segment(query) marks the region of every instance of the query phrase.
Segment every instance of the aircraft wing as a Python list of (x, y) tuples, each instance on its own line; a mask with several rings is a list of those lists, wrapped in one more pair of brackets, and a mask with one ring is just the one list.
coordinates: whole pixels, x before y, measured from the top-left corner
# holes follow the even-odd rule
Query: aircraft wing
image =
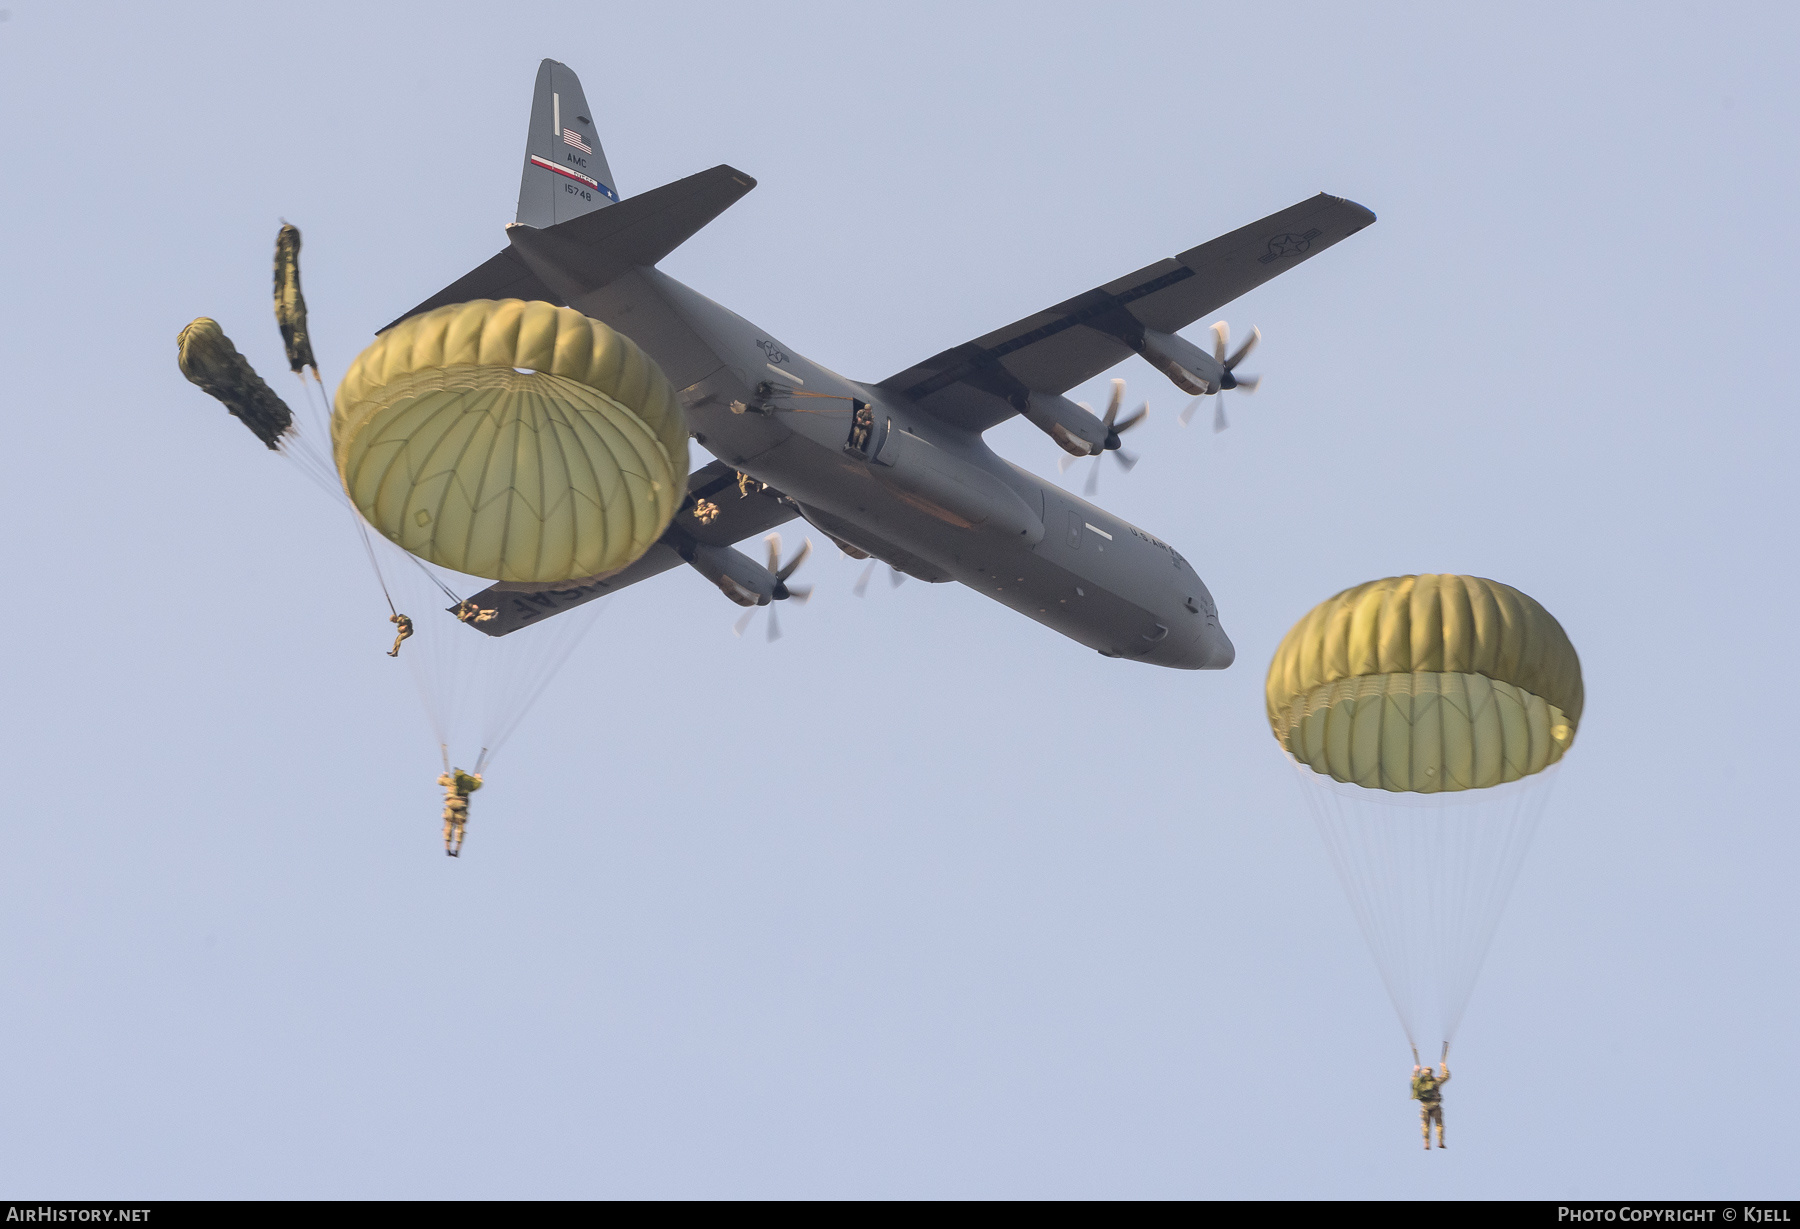
[[(471, 597), (480, 607), (497, 611), (489, 620), (470, 625), (490, 635), (501, 636), (682, 565), (683, 561), (673, 544), (685, 536), (705, 545), (729, 546), (763, 533), (797, 516), (795, 508), (766, 486), (745, 496), (739, 492), (736, 468), (716, 460), (689, 475), (689, 497), (667, 532), (640, 558), (618, 574), (603, 580), (540, 592), (522, 592), (496, 584)], [(715, 506), (718, 514), (707, 524), (696, 516), (700, 499)]]
[(911, 397), (936, 418), (968, 430), (981, 432), (1016, 413), (1016, 403), (1030, 392), (1059, 394), (1103, 372), (1135, 351), (1122, 337), (1144, 327), (1172, 334), (1375, 221), (1375, 214), (1356, 203), (1322, 193), (1261, 220), (1070, 299), (968, 343), (943, 352), (882, 382), (881, 387)]

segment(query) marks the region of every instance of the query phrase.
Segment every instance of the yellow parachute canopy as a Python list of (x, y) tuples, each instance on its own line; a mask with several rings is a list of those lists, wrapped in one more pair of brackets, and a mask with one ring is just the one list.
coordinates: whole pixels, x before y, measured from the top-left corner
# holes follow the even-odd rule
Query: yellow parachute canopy
[(1585, 697), (1578, 657), (1559, 623), (1530, 596), (1492, 580), (1458, 575), (1421, 575), (1381, 579), (1344, 591), (1315, 608), (1289, 631), (1271, 663), (1266, 684), (1267, 715), (1276, 738), (1297, 761), (1340, 782), (1395, 792), (1437, 793), (1490, 787), (1531, 775), (1558, 761), (1572, 744)]
[(318, 366), (313, 354), (307, 324), (307, 311), (300, 284), (299, 259), (301, 237), (299, 229), (285, 222), (278, 233), (274, 259), (274, 310), (292, 371), (298, 373), (309, 366), (318, 377)]
[(339, 387), (332, 424), (334, 458), (343, 486), (367, 520), (401, 548), (442, 567), (502, 581), (544, 583), (611, 575), (642, 556), (666, 528), (684, 495), (688, 466), (686, 427), (673, 388), (659, 367), (630, 339), (572, 309), (540, 302), (479, 300), (444, 307), (407, 319), (379, 336), (353, 363)]
[(283, 439), (292, 429), (293, 415), (285, 403), (266, 385), (213, 319), (202, 317), (191, 322), (178, 334), (178, 362), (182, 375), (221, 402), (270, 449), (280, 451)]

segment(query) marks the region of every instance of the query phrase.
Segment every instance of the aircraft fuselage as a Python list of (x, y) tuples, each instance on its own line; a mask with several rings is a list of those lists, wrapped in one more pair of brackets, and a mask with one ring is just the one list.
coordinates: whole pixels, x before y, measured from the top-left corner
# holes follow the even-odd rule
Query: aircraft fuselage
[[(677, 386), (692, 438), (716, 457), (793, 499), (802, 517), (840, 543), (927, 582), (957, 581), (1102, 654), (1183, 669), (1222, 669), (1235, 656), (1207, 587), (1178, 552), (1158, 538), (999, 458), (978, 434), (955, 430), (892, 391), (851, 381), (795, 353), (768, 333), (656, 269), (639, 267), (569, 305), (622, 331), (650, 353)], [(867, 439), (852, 437), (852, 406), (859, 401), (870, 408)]]

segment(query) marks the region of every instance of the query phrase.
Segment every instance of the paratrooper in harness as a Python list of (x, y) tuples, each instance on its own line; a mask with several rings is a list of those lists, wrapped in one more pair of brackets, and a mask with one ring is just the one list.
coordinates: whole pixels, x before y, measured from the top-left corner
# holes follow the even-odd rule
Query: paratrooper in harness
[(403, 642), (414, 634), (414, 628), (412, 620), (406, 615), (396, 612), (391, 617), (389, 621), (397, 625), (397, 632), (393, 647), (387, 654), (391, 657), (397, 657)]
[(465, 837), (469, 813), (469, 796), (481, 787), (483, 782), (480, 773), (468, 773), (458, 767), (437, 778), (437, 783), (445, 788), (444, 825), (445, 852), (449, 856), (458, 857)]
[(1410, 1097), (1421, 1102), (1421, 1126), (1425, 1149), (1431, 1148), (1431, 1124), (1435, 1120), (1437, 1127), (1439, 1148), (1444, 1148), (1444, 1123), (1442, 1105), (1442, 1085), (1448, 1082), (1450, 1075), (1446, 1065), (1439, 1063), (1440, 1075), (1435, 1075), (1429, 1065), (1422, 1066), (1414, 1065)]

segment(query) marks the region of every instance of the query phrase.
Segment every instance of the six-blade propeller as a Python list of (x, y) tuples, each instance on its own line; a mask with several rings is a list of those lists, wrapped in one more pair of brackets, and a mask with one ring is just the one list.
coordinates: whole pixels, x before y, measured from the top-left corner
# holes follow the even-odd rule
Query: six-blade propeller
[[(1109, 403), (1102, 420), (1106, 435), (1101, 451), (1111, 451), (1123, 470), (1129, 472), (1139, 460), (1138, 456), (1121, 448), (1120, 435), (1141, 424), (1147, 415), (1148, 409), (1147, 401), (1123, 419), (1118, 418), (1122, 407), (1125, 383), (1124, 379), (1113, 379)], [(1084, 489), (1089, 496), (1096, 493), (1100, 467), (1099, 454), (1095, 453), (1095, 461)], [(1064, 472), (1080, 458), (1065, 453), (1058, 460), (1059, 473)], [(1084, 403), (1076, 403), (1090, 411), (1091, 407)]]
[[(1214, 337), (1214, 355), (1225, 370), (1216, 396), (1226, 390), (1238, 389), (1246, 393), (1255, 393), (1261, 382), (1261, 376), (1236, 376), (1235, 369), (1260, 341), (1260, 330), (1253, 327), (1249, 336), (1235, 353), (1229, 353), (1230, 331), (1227, 322), (1219, 321), (1210, 326)], [(1214, 402), (1213, 432), (1221, 432), (1229, 426), (1222, 399)], [(1187, 426), (1205, 397), (1196, 397), (1178, 416), (1180, 425)]]
[[(803, 606), (814, 591), (811, 585), (788, 585), (787, 581), (808, 557), (813, 549), (810, 539), (804, 540), (802, 546), (786, 564), (780, 563), (781, 543), (780, 533), (770, 533), (765, 539), (767, 550), (767, 566), (775, 581), (767, 628), (767, 640), (774, 643), (782, 634), (773, 601), (793, 600)], [(734, 634), (741, 638), (761, 606), (752, 606), (734, 623)]]
[[(864, 597), (879, 560), (871, 558), (853, 587), (853, 595), (859, 598)], [(889, 581), (891, 587), (897, 588), (905, 581), (905, 574), (889, 564)]]

